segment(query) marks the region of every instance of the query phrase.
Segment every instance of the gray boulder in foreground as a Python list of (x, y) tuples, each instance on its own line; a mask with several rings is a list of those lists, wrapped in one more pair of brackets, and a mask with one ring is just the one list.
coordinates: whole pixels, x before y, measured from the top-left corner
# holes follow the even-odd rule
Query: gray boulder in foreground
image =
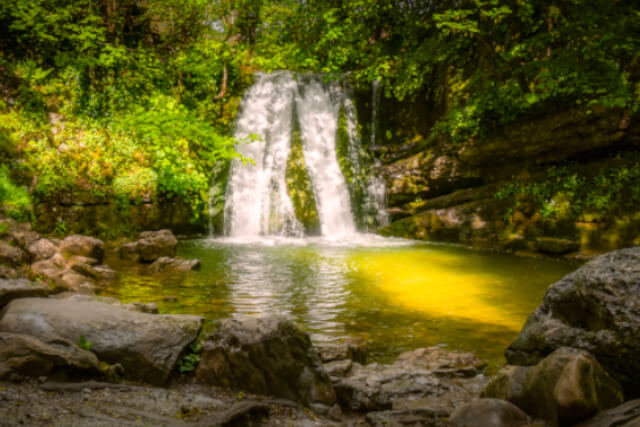
[(530, 316), (521, 332), (505, 352), (508, 363), (514, 365), (534, 365), (559, 347), (570, 347), (586, 350), (596, 358), (609, 374), (621, 383), (625, 389), (632, 392), (640, 390), (640, 246), (616, 251), (597, 257), (551, 286), (547, 291), (541, 306)]
[(156, 315), (132, 311), (88, 298), (82, 299), (72, 298), (56, 299), (28, 298), (11, 301), (0, 314), (0, 332), (8, 332), (31, 335), (45, 342), (60, 338), (76, 343), (84, 342), (100, 359), (111, 364), (120, 363), (125, 371), (125, 378), (144, 381), (153, 384), (163, 384), (167, 380), (180, 356), (188, 345), (195, 340), (200, 330), (202, 322), (201, 317), (182, 315)]
[(203, 344), (196, 376), (198, 382), (237, 390), (286, 398), (306, 404), (334, 405), (336, 401), (334, 389), (327, 375), (322, 368), (321, 361), (312, 346), (309, 336), (297, 328), (291, 321), (278, 315), (258, 318), (226, 319), (220, 321), (217, 329), (206, 338)]
[(483, 393), (483, 396), (507, 400), (534, 417), (545, 420), (553, 426), (572, 425), (594, 416), (597, 412), (615, 407), (623, 402), (622, 387), (604, 371), (598, 362), (586, 352), (570, 348), (560, 348), (533, 367), (517, 366), (506, 366), (494, 377)]
[(9, 333), (0, 333), (0, 380), (7, 380), (20, 379), (24, 377), (37, 377), (60, 373), (71, 374), (98, 375), (100, 372), (98, 359), (92, 352), (82, 349), (70, 342), (58, 339), (45, 343), (32, 336)]

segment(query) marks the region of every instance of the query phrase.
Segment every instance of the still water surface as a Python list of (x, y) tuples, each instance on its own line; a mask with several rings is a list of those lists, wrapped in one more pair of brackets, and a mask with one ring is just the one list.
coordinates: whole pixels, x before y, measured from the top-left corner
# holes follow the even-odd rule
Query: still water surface
[(371, 360), (388, 361), (401, 352), (425, 346), (438, 345), (450, 349), (471, 351), (494, 367), (504, 362), (502, 353), (521, 328), (527, 317), (539, 304), (547, 287), (578, 266), (558, 260), (525, 258), (493, 252), (474, 251), (462, 247), (361, 235), (346, 242), (317, 239), (263, 239), (252, 241), (225, 239), (206, 239), (181, 242), (178, 252), (181, 257), (201, 259), (201, 270), (184, 274), (156, 276), (142, 274), (138, 267), (124, 267), (120, 278), (103, 291), (103, 295), (115, 296), (125, 301), (157, 302), (162, 313), (192, 313), (215, 319), (234, 316), (280, 313), (289, 316), (309, 331), (314, 341), (335, 340), (350, 336), (364, 337), (369, 343)]

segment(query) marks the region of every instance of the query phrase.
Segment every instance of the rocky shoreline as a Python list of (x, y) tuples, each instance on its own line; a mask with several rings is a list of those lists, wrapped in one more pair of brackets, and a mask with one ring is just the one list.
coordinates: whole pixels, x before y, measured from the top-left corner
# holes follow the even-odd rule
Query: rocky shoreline
[[(623, 249), (596, 258), (551, 286), (540, 305), (506, 353), (508, 365), (491, 378), (484, 375), (485, 365), (473, 355), (434, 347), (405, 352), (390, 364), (366, 363), (366, 342), (357, 340), (314, 346), (308, 335), (286, 318), (276, 316), (208, 321), (198, 316), (158, 314), (154, 304), (123, 304), (114, 299), (94, 296), (101, 283), (115, 278), (118, 272), (104, 264), (104, 242), (88, 236), (70, 236), (61, 240), (42, 237), (24, 225), (8, 221), (0, 240), (0, 425), (334, 425), (521, 426), (529, 425), (632, 426), (640, 424), (640, 400), (627, 400), (640, 394), (638, 375), (640, 371), (640, 248)], [(175, 258), (176, 237), (167, 230), (141, 233), (138, 240), (119, 246), (119, 258), (143, 265), (152, 273), (169, 269), (184, 271), (199, 267), (197, 262)]]

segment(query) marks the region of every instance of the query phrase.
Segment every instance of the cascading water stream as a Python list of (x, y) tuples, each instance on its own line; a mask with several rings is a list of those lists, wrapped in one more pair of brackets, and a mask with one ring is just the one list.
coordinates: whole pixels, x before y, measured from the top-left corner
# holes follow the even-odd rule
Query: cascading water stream
[[(225, 232), (232, 237), (251, 238), (267, 235), (302, 236), (304, 227), (296, 218), (293, 204), (287, 190), (286, 179), (287, 161), (291, 147), (291, 137), (295, 119), (299, 123), (304, 160), (313, 191), (322, 236), (332, 239), (355, 235), (356, 229), (348, 185), (339, 166), (336, 145), (340, 114), (344, 113), (346, 130), (349, 140), (348, 159), (359, 176), (361, 143), (357, 128), (355, 107), (346, 90), (336, 83), (327, 83), (317, 76), (297, 76), (289, 72), (282, 71), (269, 74), (258, 74), (255, 83), (245, 94), (237, 119), (235, 137), (239, 140), (255, 138), (252, 142), (238, 145), (240, 155), (253, 160), (248, 165), (237, 159), (232, 162), (225, 204)], [(366, 209), (385, 209), (379, 204), (380, 180), (362, 186), (365, 191), (373, 190), (377, 193), (365, 197)]]
[(259, 74), (257, 81), (246, 93), (237, 119), (235, 137), (240, 140), (255, 136), (257, 139), (248, 143), (239, 145), (237, 149), (241, 155), (253, 161), (246, 164), (237, 159), (232, 162), (225, 206), (225, 227), (228, 234), (234, 237), (252, 237), (267, 234), (302, 235), (302, 226), (295, 217), (293, 205), (287, 193), (285, 178), (287, 156), (289, 152), (294, 98), (298, 86), (290, 73)]
[(324, 236), (339, 237), (351, 234), (356, 232), (347, 184), (338, 164), (336, 149), (336, 138), (342, 95), (338, 86), (334, 84), (324, 84), (316, 78), (311, 78), (308, 82), (300, 86), (297, 101), (297, 108), (299, 115), (304, 156), (313, 188), (321, 226), (321, 231)]

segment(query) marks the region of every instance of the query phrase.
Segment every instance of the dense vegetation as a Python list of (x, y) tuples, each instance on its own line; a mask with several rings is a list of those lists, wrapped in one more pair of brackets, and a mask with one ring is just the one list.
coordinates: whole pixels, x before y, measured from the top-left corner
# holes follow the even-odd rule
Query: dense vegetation
[(100, 0), (5, 0), (0, 6), (0, 195), (8, 214), (26, 219), (31, 204), (27, 191), (38, 200), (66, 191), (113, 197), (125, 204), (152, 198), (184, 197), (199, 213), (205, 205), (213, 169), (234, 156), (231, 124), (243, 92), (255, 71), (281, 69), (321, 72), (333, 77), (348, 74), (355, 87), (366, 87), (380, 79), (386, 96), (401, 99), (426, 96), (444, 108), (432, 135), (446, 136), (454, 142), (482, 136), (519, 118), (566, 107), (600, 105), (638, 112), (640, 92), (640, 9), (633, 0), (558, 0), (554, 1), (494, 0), (433, 1), (429, 0)]

